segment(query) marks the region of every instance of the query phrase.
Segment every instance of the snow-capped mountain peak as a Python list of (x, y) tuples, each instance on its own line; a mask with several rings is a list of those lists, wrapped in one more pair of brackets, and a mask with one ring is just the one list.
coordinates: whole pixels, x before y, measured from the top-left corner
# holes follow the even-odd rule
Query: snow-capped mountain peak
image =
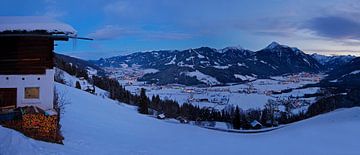
[(242, 78), (237, 78), (234, 74), (245, 75), (257, 75), (262, 77), (266, 77), (274, 75), (280, 75), (288, 73), (309, 72), (318, 72), (322, 69), (322, 65), (318, 63), (315, 59), (304, 53), (300, 50), (274, 42), (264, 49), (256, 52), (244, 49), (239, 46), (232, 47), (228, 47), (218, 50), (208, 47), (203, 47), (173, 52), (163, 51), (148, 53), (134, 53), (130, 55), (121, 57), (114, 57), (93, 62), (103, 67), (121, 67), (122, 64), (126, 64), (131, 67), (133, 64), (140, 65), (143, 69), (150, 68), (159, 70), (159, 72), (155, 74), (146, 74), (138, 80), (154, 82), (158, 84), (181, 83), (179, 84), (192, 85), (205, 83), (193, 76), (192, 77), (186, 74), (179, 74), (182, 73), (195, 72), (197, 70), (204, 74), (215, 78), (220, 83), (243, 82)]
[(297, 54), (304, 54), (304, 52), (299, 49), (295, 47), (290, 48), (293, 49), (291, 50)]
[(222, 49), (218, 50), (218, 51), (222, 53), (228, 50), (242, 50), (240, 51), (245, 50), (242, 46), (238, 45), (236, 46), (232, 46), (226, 47)]
[[(267, 47), (264, 48), (264, 50), (271, 50), (269, 51), (274, 50), (285, 48), (290, 48), (289, 46), (278, 44), (280, 43), (273, 41), (275, 42), (270, 43)], [(301, 51), (299, 49), (295, 48), (291, 48), (294, 52), (297, 51)]]
[(270, 43), (265, 49), (274, 49), (282, 45), (280, 45), (280, 44), (274, 41), (275, 42)]
[(315, 53), (311, 55), (312, 57), (316, 59), (319, 63), (324, 64), (328, 61), (329, 61), (329, 57), (324, 55), (320, 55), (320, 54)]
[(314, 54), (310, 55), (315, 59), (321, 64), (328, 67), (330, 70), (335, 68), (339, 66), (341, 66), (347, 63), (349, 63), (356, 58), (355, 56), (347, 55), (340, 55), (336, 56), (336, 55), (331, 56), (327, 56), (314, 53)]

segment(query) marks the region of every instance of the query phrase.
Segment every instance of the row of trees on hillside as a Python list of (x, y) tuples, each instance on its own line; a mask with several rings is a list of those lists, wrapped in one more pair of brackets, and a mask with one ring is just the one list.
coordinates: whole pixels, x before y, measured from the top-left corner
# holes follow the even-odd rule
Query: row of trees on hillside
[(57, 67), (63, 70), (64, 71), (65, 71), (69, 74), (73, 76), (79, 77), (83, 77), (87, 80), (89, 79), (88, 72), (87, 70), (83, 69), (81, 69), (77, 66), (70, 63), (68, 63), (62, 59), (58, 59), (57, 64), (56, 62), (56, 67)]
[(227, 122), (233, 125), (235, 129), (243, 128), (244, 129), (251, 129), (250, 123), (255, 120), (268, 127), (291, 122), (305, 118), (304, 112), (297, 115), (289, 115), (289, 113), (278, 111), (278, 106), (284, 103), (284, 100), (280, 103), (279, 101), (269, 100), (263, 110), (257, 109), (243, 110), (239, 107), (229, 106), (221, 111), (213, 108), (203, 108), (187, 103), (181, 105), (177, 102), (173, 100), (163, 100), (157, 95), (150, 98), (146, 96), (146, 91), (144, 88), (140, 89), (139, 95), (132, 94), (123, 87), (119, 83), (116, 79), (112, 79), (105, 77), (100, 77), (94, 76), (91, 78), (94, 85), (109, 92), (109, 98), (132, 105), (138, 106), (139, 113), (144, 114), (154, 113), (155, 114), (165, 114), (169, 118), (176, 118), (181, 117), (193, 121), (214, 121)]
[[(157, 95), (150, 98), (146, 96), (146, 91), (143, 87), (138, 94), (132, 94), (127, 90), (115, 79), (107, 77), (96, 76), (88, 77), (86, 71), (83, 71), (75, 66), (63, 64), (61, 69), (71, 73), (73, 75), (83, 77), (88, 80), (91, 84), (109, 92), (109, 98), (128, 104), (138, 106), (139, 113), (144, 114), (165, 114), (169, 118), (182, 118), (193, 121), (214, 121), (227, 122), (233, 125), (234, 129), (248, 129), (252, 128), (250, 124), (253, 121), (258, 121), (265, 126), (269, 127), (292, 122), (303, 119), (304, 119), (306, 114), (302, 113), (295, 115), (291, 114), (291, 106), (290, 102), (269, 100), (263, 109), (257, 109), (243, 110), (239, 107), (229, 106), (222, 110), (221, 111), (213, 108), (203, 108), (187, 103), (181, 105), (177, 102), (173, 100), (163, 100)], [(285, 105), (286, 112), (281, 112), (277, 109), (279, 105)], [(81, 87), (78, 83), (76, 87)]]
[(331, 88), (324, 88), (320, 91), (325, 95), (323, 96), (318, 98), (316, 102), (310, 105), (307, 112), (307, 116), (311, 117), (314, 116), (332, 111), (341, 108), (348, 108), (358, 106), (360, 106), (360, 88), (355, 88), (344, 90), (339, 88), (333, 87), (329, 87)]

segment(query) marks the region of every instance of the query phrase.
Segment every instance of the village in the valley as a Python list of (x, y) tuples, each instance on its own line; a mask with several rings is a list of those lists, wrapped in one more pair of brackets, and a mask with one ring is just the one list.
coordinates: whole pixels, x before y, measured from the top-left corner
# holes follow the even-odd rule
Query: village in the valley
[[(160, 85), (152, 84), (146, 84), (145, 82), (137, 81), (137, 79), (147, 73), (157, 72), (157, 69), (141, 69), (138, 67), (110, 68), (111, 67), (105, 69), (112, 77), (117, 79), (127, 90), (134, 94), (139, 94), (141, 88), (145, 88), (147, 96), (159, 95), (161, 99), (168, 99), (177, 101), (179, 104), (188, 103), (201, 107), (206, 107), (221, 110), (229, 106), (239, 106), (242, 110), (257, 109), (262, 109), (269, 100), (288, 102), (292, 102), (292, 112), (297, 113), (306, 110), (309, 105), (315, 101), (316, 97), (310, 95), (321, 90), (317, 87), (303, 87), (308, 84), (318, 83), (324, 76), (323, 74), (317, 74), (303, 73), (280, 76), (272, 77), (269, 79), (258, 79), (254, 78), (245, 83), (239, 84), (234, 83), (223, 86), (188, 86), (177, 84)], [(283, 110), (286, 108), (280, 105), (278, 110)]]

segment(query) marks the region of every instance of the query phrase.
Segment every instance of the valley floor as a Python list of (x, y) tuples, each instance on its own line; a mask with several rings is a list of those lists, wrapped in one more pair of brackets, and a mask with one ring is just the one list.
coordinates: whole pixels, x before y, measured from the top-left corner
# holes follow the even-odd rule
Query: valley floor
[[(312, 84), (316, 83), (316, 79), (321, 79), (322, 74), (311, 74), (311, 77), (301, 77), (306, 73), (296, 74), (298, 75), (272, 77), (272, 79), (257, 79), (253, 81), (242, 84), (237, 84), (226, 86), (203, 87), (174, 85), (153, 85), (145, 84), (142, 82), (136, 81), (129, 84), (129, 80), (119, 80), (120, 83), (126, 87), (124, 88), (135, 94), (139, 94), (141, 88), (146, 88), (146, 95), (151, 98), (154, 95), (158, 95), (162, 99), (169, 99), (177, 101), (179, 104), (188, 103), (201, 107), (210, 107), (216, 109), (221, 110), (229, 106), (239, 106), (242, 110), (257, 109), (263, 109), (268, 100), (286, 100), (290, 99), (301, 103), (293, 107), (292, 113), (295, 114), (302, 111), (306, 111), (309, 105), (315, 102), (316, 97), (303, 98), (305, 94), (313, 94), (319, 91), (320, 87), (300, 88), (308, 84)], [(291, 91), (286, 93), (280, 93), (276, 94), (273, 92), (279, 92), (292, 89)], [(284, 111), (285, 107), (282, 104), (279, 109)]]
[(0, 155), (15, 154), (148, 154), (152, 155), (171, 154), (273, 154), (279, 155), (284, 154), (301, 155), (305, 154), (330, 155), (354, 155), (360, 153), (360, 145), (359, 141), (360, 133), (360, 108), (342, 109), (306, 120), (291, 124), (286, 127), (273, 131), (265, 133), (253, 134), (246, 134), (230, 133), (210, 130), (190, 125), (174, 123), (155, 119), (144, 115), (139, 115), (133, 107), (104, 98), (60, 84), (56, 84), (57, 90), (65, 94), (66, 98), (70, 104), (67, 104), (61, 121), (63, 134), (65, 138), (64, 145), (52, 144), (38, 141), (30, 139), (15, 131), (0, 127)]

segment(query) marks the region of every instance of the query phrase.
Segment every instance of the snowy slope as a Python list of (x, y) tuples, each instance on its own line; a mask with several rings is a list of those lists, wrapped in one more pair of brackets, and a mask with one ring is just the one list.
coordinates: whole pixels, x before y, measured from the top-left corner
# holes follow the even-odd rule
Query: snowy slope
[[(76, 83), (77, 81), (79, 82), (82, 89), (82, 90), (86, 90), (88, 88), (86, 87), (92, 88), (92, 84), (91, 84), (86, 80), (81, 80), (78, 78), (69, 74), (61, 69), (55, 68), (56, 72), (61, 72), (62, 76), (63, 81), (64, 79), (65, 85), (72, 87), (76, 87)], [(95, 89), (95, 94), (99, 96), (108, 96), (108, 92), (99, 88), (95, 86), (94, 85)]]
[(311, 56), (318, 61), (318, 62), (326, 67), (331, 70), (341, 66), (347, 63), (348, 63), (355, 58), (356, 58), (355, 56), (347, 55), (338, 55), (328, 56), (322, 55), (315, 53), (311, 55)]
[(201, 72), (197, 70), (196, 71), (190, 72), (185, 73), (186, 75), (191, 77), (195, 77), (200, 81), (210, 85), (213, 85), (220, 84), (220, 82), (218, 82), (216, 78), (212, 77)]
[[(249, 82), (245, 84), (239, 84), (228, 86), (222, 86), (206, 87), (204, 88), (184, 86), (185, 87), (177, 86), (161, 86), (145, 85), (141, 83), (137, 84), (130, 85), (126, 85), (128, 82), (121, 81), (125, 85), (125, 88), (134, 94), (138, 94), (140, 92), (140, 88), (146, 88), (146, 95), (150, 97), (154, 95), (158, 95), (162, 99), (169, 99), (177, 101), (179, 104), (188, 103), (202, 107), (211, 107), (220, 110), (224, 109), (226, 106), (230, 105), (239, 106), (242, 110), (255, 109), (262, 109), (269, 99), (287, 99), (290, 97), (298, 97), (302, 100), (306, 100), (310, 103), (315, 102), (315, 98), (301, 98), (306, 94), (313, 94), (321, 89), (317, 87), (301, 89), (296, 89), (303, 86), (307, 84), (311, 84), (315, 83), (314, 78), (304, 77), (300, 78), (298, 82), (280, 83), (288, 81), (293, 76), (287, 77), (281, 77), (270, 77), (273, 79), (259, 79)], [(284, 93), (276, 95), (267, 95), (266, 92), (271, 91), (281, 91), (288, 89), (294, 89), (288, 93)], [(210, 100), (217, 99), (221, 100), (221, 98), (228, 98), (230, 102), (219, 104)], [(251, 86), (258, 92), (248, 94), (239, 92), (247, 89)], [(206, 102), (196, 101), (196, 99), (204, 99), (204, 98), (209, 100), (210, 102), (204, 101)], [(252, 76), (244, 76), (245, 78), (249, 78), (250, 81)], [(315, 77), (323, 78), (323, 75), (319, 75)], [(194, 90), (188, 93), (186, 90)], [(301, 108), (307, 108), (305, 105)]]
[(148, 154), (152, 155), (171, 154), (286, 154), (320, 154), (329, 155), (333, 154), (344, 155), (359, 154), (360, 150), (360, 144), (358, 141), (360, 134), (360, 108), (344, 109), (293, 124), (281, 129), (267, 133), (255, 134), (243, 134), (229, 133), (209, 130), (190, 125), (185, 125), (159, 120), (146, 116), (137, 114), (133, 107), (127, 106), (108, 99), (92, 95), (77, 89), (62, 85), (56, 84), (57, 89), (65, 93), (70, 104), (66, 105), (65, 113), (61, 121), (62, 127), (62, 131), (65, 137), (64, 145), (50, 144), (29, 139), (14, 131), (0, 127), (0, 154), (119, 154)]

